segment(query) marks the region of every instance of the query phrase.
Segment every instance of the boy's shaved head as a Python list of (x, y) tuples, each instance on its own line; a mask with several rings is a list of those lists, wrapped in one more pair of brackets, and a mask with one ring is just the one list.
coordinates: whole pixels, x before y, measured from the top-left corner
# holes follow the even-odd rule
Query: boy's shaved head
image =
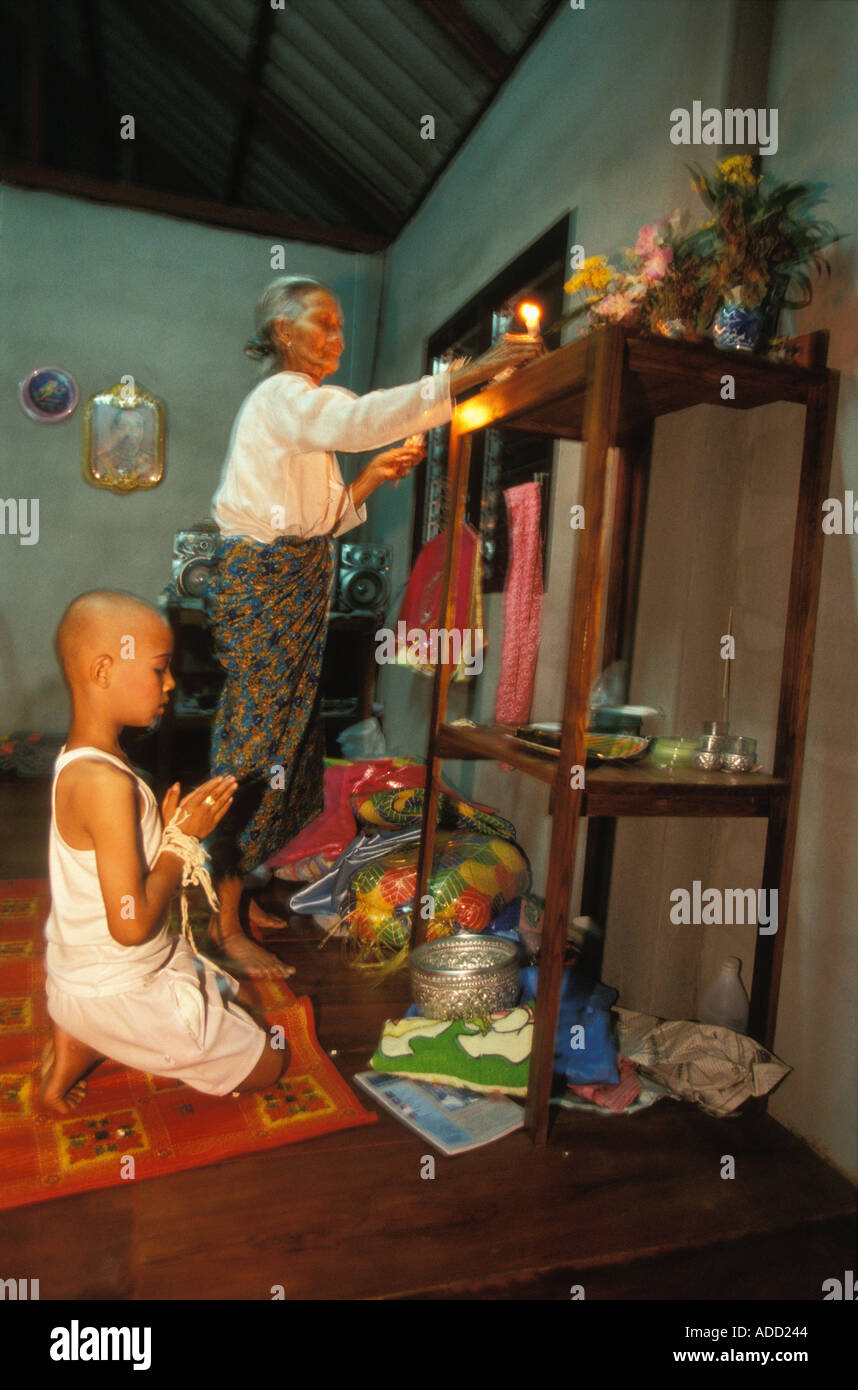
[(109, 590), (93, 590), (80, 595), (69, 604), (60, 621), (55, 636), (55, 652), (65, 679), (71, 686), (77, 673), (87, 668), (91, 657), (101, 653), (116, 654), (123, 639), (156, 621), (163, 625), (165, 619), (154, 606), (131, 594)]

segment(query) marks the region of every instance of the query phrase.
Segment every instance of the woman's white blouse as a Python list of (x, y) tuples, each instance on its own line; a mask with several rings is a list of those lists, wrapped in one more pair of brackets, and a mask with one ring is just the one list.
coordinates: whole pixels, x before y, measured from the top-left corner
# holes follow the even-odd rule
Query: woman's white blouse
[(358, 452), (380, 448), (418, 432), (424, 432), (450, 421), (452, 410), (447, 372), (411, 384), (372, 392), (360, 397), (340, 386), (319, 386), (305, 374), (283, 371), (266, 378), (249, 393), (237, 416), (220, 482), (211, 511), (223, 535), (247, 537), (267, 545), (283, 534), (305, 539), (320, 535), (339, 535), (366, 520), (366, 507), (355, 508), (333, 451)]

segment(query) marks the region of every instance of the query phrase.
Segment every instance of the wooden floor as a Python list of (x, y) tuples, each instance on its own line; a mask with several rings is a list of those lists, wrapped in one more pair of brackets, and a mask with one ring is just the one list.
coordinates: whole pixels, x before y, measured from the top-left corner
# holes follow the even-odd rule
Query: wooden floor
[[(537, 1150), (522, 1133), (455, 1160), (435, 1155), (435, 1179), (420, 1178), (426, 1144), (385, 1113), (375, 1125), (181, 1174), (19, 1209), (0, 1216), (1, 1276), (39, 1277), (42, 1299), (269, 1299), (276, 1284), (292, 1299), (569, 1300), (572, 1285), (582, 1285), (587, 1300), (820, 1300), (823, 1281), (855, 1267), (855, 1190), (816, 1155), (764, 1113), (717, 1121), (687, 1104), (666, 1101), (629, 1118), (560, 1113), (547, 1148)], [(407, 980), (389, 982), (378, 994), (343, 962), (336, 942), (320, 951), (303, 918), (294, 918), (278, 952), (298, 967), (293, 986), (313, 1001), (319, 1038), (346, 1077), (365, 1067), (384, 1019), (407, 1007)], [(47, 784), (0, 782), (0, 878), (44, 876), (48, 803)], [(721, 1158), (735, 1155), (736, 1179), (721, 1179)]]

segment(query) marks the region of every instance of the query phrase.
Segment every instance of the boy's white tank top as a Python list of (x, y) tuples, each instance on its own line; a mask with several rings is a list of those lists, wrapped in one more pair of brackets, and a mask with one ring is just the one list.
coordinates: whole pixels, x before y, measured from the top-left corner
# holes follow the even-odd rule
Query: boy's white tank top
[(160, 848), (162, 829), (158, 804), (148, 786), (119, 758), (93, 747), (82, 747), (67, 752), (63, 749), (56, 761), (52, 789), (49, 858), (52, 905), (44, 930), (47, 942), (46, 967), (49, 980), (63, 992), (87, 998), (119, 994), (135, 988), (169, 959), (175, 946), (166, 923), (154, 937), (138, 945), (122, 945), (110, 935), (96, 864), (95, 850), (74, 849), (63, 840), (57, 828), (55, 802), (57, 778), (72, 761), (84, 758), (113, 764), (133, 779), (146, 802), (140, 825), (146, 865), (151, 869)]

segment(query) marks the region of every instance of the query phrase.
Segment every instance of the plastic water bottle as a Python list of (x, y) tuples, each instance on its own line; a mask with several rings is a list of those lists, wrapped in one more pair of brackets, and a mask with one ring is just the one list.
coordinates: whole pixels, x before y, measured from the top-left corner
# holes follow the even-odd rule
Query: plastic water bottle
[(723, 959), (719, 973), (703, 993), (700, 1007), (699, 1022), (718, 1025), (742, 1034), (746, 1033), (749, 1013), (749, 999), (739, 975), (742, 962), (739, 957), (732, 956)]

